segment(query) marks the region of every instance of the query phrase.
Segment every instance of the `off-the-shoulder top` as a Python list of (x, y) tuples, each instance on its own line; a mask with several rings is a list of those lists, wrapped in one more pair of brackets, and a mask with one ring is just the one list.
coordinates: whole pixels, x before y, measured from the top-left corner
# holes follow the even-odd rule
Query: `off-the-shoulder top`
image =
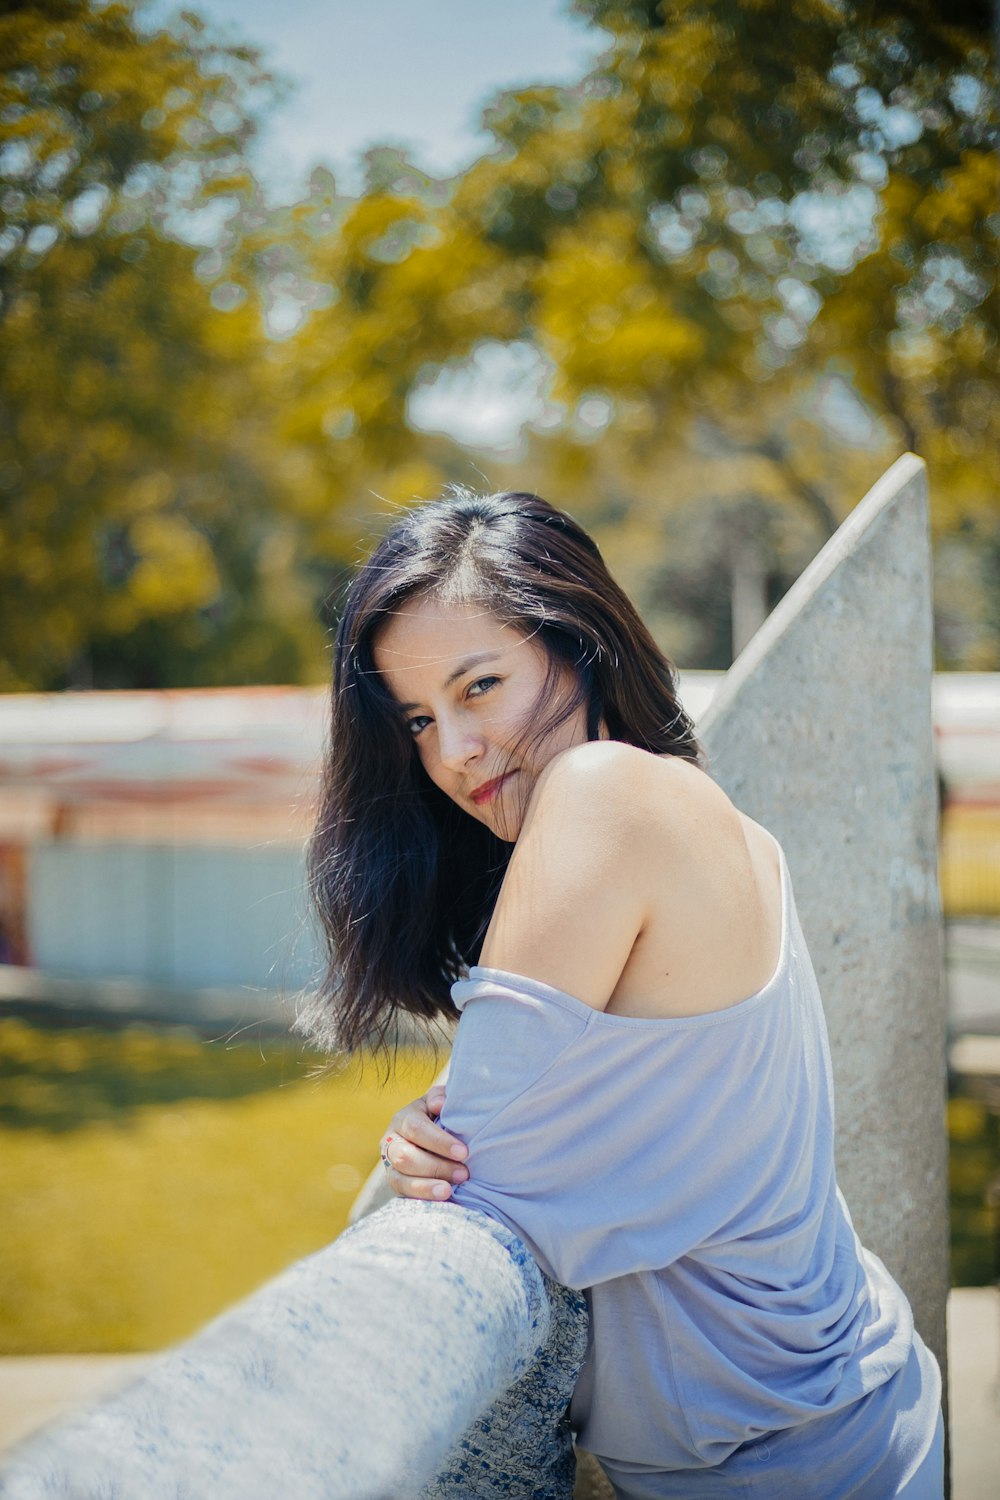
[(819, 989), (797, 916), (787, 864), (781, 847), (782, 935), (776, 970), (762, 990), (729, 1008), (685, 1017), (635, 1018), (601, 1011), (558, 989), (517, 974), (477, 966), (451, 990), (460, 1013), (441, 1122), (469, 1144), (470, 1179), (454, 1191), (455, 1202), (490, 1214), (522, 1237), (548, 1276), (588, 1293), (592, 1338), (573, 1400), (572, 1418), (581, 1447), (606, 1457), (678, 1470), (722, 1463), (741, 1443), (843, 1408), (891, 1377), (907, 1360), (914, 1334), (910, 1304), (879, 1258), (862, 1247), (835, 1179), (833, 1088), (829, 1046)]

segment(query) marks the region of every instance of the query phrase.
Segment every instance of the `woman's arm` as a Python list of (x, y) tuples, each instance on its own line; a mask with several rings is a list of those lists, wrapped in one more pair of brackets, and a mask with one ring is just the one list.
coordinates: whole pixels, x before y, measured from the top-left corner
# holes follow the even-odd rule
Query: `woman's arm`
[[(633, 878), (606, 889), (601, 870), (622, 868), (624, 846), (636, 853), (632, 819), (643, 788), (634, 783), (637, 752), (623, 745), (605, 744), (558, 756), (539, 780), (479, 961), (560, 984), (599, 1009), (606, 1004), (641, 924), (642, 873), (633, 857), (626, 862)], [(470, 1175), (466, 1166), (456, 1167), (468, 1155), (465, 1145), (435, 1122), (445, 1101), (445, 1089), (439, 1085), (396, 1112), (380, 1142), (390, 1188), (402, 1197), (444, 1199)], [(579, 968), (572, 963), (581, 929), (588, 933), (587, 951)]]
[[(527, 974), (566, 987), (599, 1010), (606, 1005), (643, 920), (643, 894), (649, 883), (635, 824), (648, 822), (643, 773), (652, 769), (641, 752), (612, 742), (570, 751), (553, 761), (539, 780), (479, 962)], [(438, 1086), (394, 1114), (381, 1142), (389, 1186), (400, 1197), (446, 1199), (469, 1175), (464, 1144), (435, 1122), (445, 1102), (445, 1088)]]
[(619, 742), (605, 741), (578, 745), (556, 756), (537, 779), (477, 963), (522, 974), (563, 989), (597, 1009), (605, 1009), (646, 920), (662, 854), (648, 835), (653, 780), (664, 771), (656, 757)]

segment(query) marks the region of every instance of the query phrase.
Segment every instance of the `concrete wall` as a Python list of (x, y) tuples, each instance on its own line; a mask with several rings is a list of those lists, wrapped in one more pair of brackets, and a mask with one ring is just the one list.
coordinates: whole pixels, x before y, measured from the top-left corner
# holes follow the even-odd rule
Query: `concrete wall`
[(831, 1039), (836, 1087), (838, 1177), (861, 1241), (882, 1258), (913, 1304), (917, 1326), (944, 1368), (948, 1254), (945, 1012), (937, 870), (937, 801), (931, 718), (932, 633), (927, 489), (923, 462), (908, 454), (888, 471), (792, 588), (726, 676), (700, 725), (714, 774), (739, 806), (774, 832), (786, 850), (802, 922), (820, 981)]

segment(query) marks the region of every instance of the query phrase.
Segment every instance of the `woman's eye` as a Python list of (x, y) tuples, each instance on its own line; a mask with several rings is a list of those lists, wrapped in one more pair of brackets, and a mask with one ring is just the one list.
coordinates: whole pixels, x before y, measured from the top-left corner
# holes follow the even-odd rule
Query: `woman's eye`
[(429, 716), (414, 716), (406, 721), (407, 727), (412, 736), (417, 736), (430, 721)]
[(468, 692), (470, 696), (481, 696), (492, 689), (500, 680), (497, 676), (488, 676), (477, 680), (471, 684)]

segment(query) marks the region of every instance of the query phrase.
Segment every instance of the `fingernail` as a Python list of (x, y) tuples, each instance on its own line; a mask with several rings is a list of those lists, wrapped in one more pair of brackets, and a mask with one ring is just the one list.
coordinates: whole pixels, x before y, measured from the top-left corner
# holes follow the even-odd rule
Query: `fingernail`
[(451, 1193), (451, 1187), (446, 1183), (441, 1182), (435, 1185), (432, 1190), (433, 1196), (440, 1199), (449, 1197)]
[(450, 1155), (454, 1158), (463, 1160), (467, 1153), (467, 1147), (463, 1144), (457, 1143), (450, 1148)]
[(468, 1170), (464, 1168), (456, 1168), (451, 1175), (451, 1181), (457, 1184), (466, 1180), (469, 1175)]

